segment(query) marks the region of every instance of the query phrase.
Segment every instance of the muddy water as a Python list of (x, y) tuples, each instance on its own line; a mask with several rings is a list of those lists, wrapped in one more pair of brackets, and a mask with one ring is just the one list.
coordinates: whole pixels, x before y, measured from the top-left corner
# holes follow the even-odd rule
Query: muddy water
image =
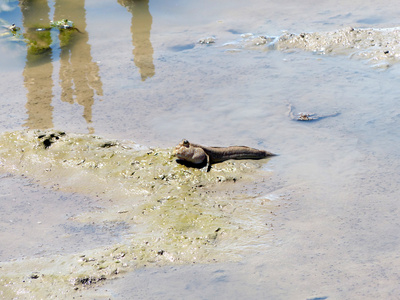
[(48, 191), (42, 187), (25, 179), (17, 178), (10, 175), (3, 175), (1, 179), (2, 201), (1, 222), (2, 234), (0, 238), (2, 247), (0, 252), (1, 262), (19, 258), (36, 257), (58, 254), (72, 253), (84, 250), (95, 245), (99, 246), (111, 241), (117, 242), (121, 240), (119, 232), (124, 229), (122, 224), (109, 225), (103, 224), (79, 224), (71, 220), (83, 210), (94, 210), (99, 208), (94, 205), (94, 201), (88, 197), (83, 197), (79, 195)]
[[(382, 5), (372, 1), (326, 1), (322, 3), (287, 1), (274, 4), (257, 1), (220, 1), (216, 3), (187, 3), (183, 1), (153, 1), (149, 3), (81, 1), (42, 1), (35, 7), (27, 7), (14, 1), (2, 1), (0, 17), (9, 23), (15, 23), (26, 31), (36, 23), (65, 18), (72, 19), (81, 32), (75, 32), (70, 42), (60, 48), (63, 41), (56, 29), (50, 32), (51, 48), (39, 58), (31, 55), (23, 42), (0, 38), (1, 132), (25, 128), (58, 128), (69, 132), (94, 133), (111, 138), (128, 139), (150, 146), (171, 147), (183, 137), (209, 145), (245, 144), (279, 153), (266, 167), (274, 173), (270, 183), (263, 186), (263, 193), (269, 197), (276, 196), (282, 207), (273, 221), (274, 239), (256, 255), (244, 253), (240, 263), (140, 269), (97, 290), (87, 290), (92, 297), (125, 298), (133, 293), (140, 298), (175, 298), (183, 296), (197, 298), (230, 298), (357, 299), (396, 298), (399, 293), (399, 223), (398, 219), (399, 153), (398, 65), (394, 64), (386, 70), (374, 69), (367, 60), (352, 60), (348, 55), (321, 55), (299, 51), (281, 52), (243, 45), (233, 48), (224, 44), (240, 41), (243, 33), (277, 36), (284, 30), (295, 33), (335, 31), (346, 26), (388, 28), (398, 26), (395, 2)], [(1, 204), (9, 214), (1, 219), (2, 237), (0, 253), (2, 261), (35, 255), (48, 255), (62, 252), (63, 243), (54, 244), (58, 236), (71, 236), (67, 215), (76, 214), (76, 200), (87, 204), (94, 200), (78, 195), (67, 195), (30, 185), (30, 180), (3, 176), (4, 189)], [(339, 116), (310, 123), (292, 121), (288, 116), (288, 102), (299, 112), (314, 112), (322, 115), (340, 111)], [(29, 212), (29, 218), (19, 217), (21, 209), (14, 207), (29, 196), (37, 209)], [(36, 229), (46, 213), (60, 215), (58, 219), (48, 220), (52, 230), (45, 236)], [(198, 45), (197, 40), (214, 36), (215, 44)], [(87, 250), (99, 245), (85, 238)], [(115, 242), (112, 233), (105, 238), (104, 245)], [(71, 244), (76, 248), (83, 236), (78, 234)], [(2, 240), (9, 240), (10, 232), (18, 239), (6, 245)], [(47, 251), (41, 254), (39, 245), (45, 245)], [(19, 219), (18, 226), (8, 221)]]

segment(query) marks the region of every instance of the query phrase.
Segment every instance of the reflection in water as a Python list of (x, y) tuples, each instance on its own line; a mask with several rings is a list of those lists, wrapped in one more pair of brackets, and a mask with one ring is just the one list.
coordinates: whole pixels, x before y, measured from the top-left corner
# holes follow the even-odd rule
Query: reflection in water
[[(55, 13), (54, 20), (68, 19), (73, 21), (77, 30), (59, 29), (59, 44), (61, 48), (60, 57), (60, 68), (61, 100), (72, 104), (76, 102), (84, 107), (83, 117), (89, 125), (92, 121), (92, 106), (94, 102), (94, 94), (102, 95), (102, 85), (99, 75), (99, 69), (96, 63), (93, 63), (88, 42), (88, 35), (85, 31), (86, 27), (84, 0), (66, 1), (56, 0), (55, 5)], [(24, 35), (28, 42), (26, 65), (24, 71), (25, 86), (28, 90), (26, 107), (28, 111), (28, 118), (24, 126), (33, 129), (39, 128), (41, 129), (53, 127), (52, 115), (53, 109), (51, 103), (53, 96), (52, 92), (53, 84), (52, 74), (53, 70), (52, 59), (52, 43), (49, 14), (50, 10), (46, 0), (20, 0), (20, 6), (23, 16), (23, 22), (26, 34)], [(46, 30), (38, 31), (34, 28), (45, 28)], [(93, 133), (94, 129), (90, 127), (88, 132)]]
[(53, 127), (52, 116), (53, 108), (51, 104), (53, 96), (52, 91), (53, 85), (52, 78), (53, 68), (51, 61), (52, 51), (50, 47), (51, 41), (50, 31), (35, 31), (32, 27), (48, 26), (50, 22), (49, 17), (50, 8), (45, 0), (20, 1), (20, 6), (23, 16), (23, 24), (26, 33), (25, 37), (31, 42), (27, 50), (26, 65), (23, 73), (25, 86), (28, 91), (27, 96), (27, 102), (26, 106), (28, 113), (28, 117), (24, 126), (31, 128), (38, 128), (43, 129)]
[[(95, 95), (101, 96), (103, 94), (98, 65), (92, 61), (91, 48), (88, 42), (89, 37), (86, 31), (86, 13), (84, 0), (55, 0), (54, 21), (65, 19), (72, 20), (77, 30), (59, 29), (51, 28), (49, 16), (50, 10), (47, 0), (20, 0), (20, 6), (23, 16), (23, 24), (26, 32), (24, 35), (28, 43), (25, 69), (23, 73), (25, 86), (28, 91), (26, 105), (28, 117), (24, 125), (31, 129), (53, 128), (53, 107), (51, 103), (53, 96), (53, 81), (52, 48), (56, 43), (55, 39), (54, 30), (59, 30), (58, 40), (60, 48), (60, 65), (59, 76), (61, 88), (61, 100), (68, 103), (77, 103), (83, 106), (83, 116), (89, 127), (89, 132), (93, 134), (94, 130), (90, 125), (92, 121), (92, 109)], [(152, 22), (152, 17), (149, 11), (149, 0), (118, 0), (132, 15), (131, 27), (134, 61), (140, 72), (142, 81), (155, 75), (155, 68), (153, 62), (153, 50), (150, 40), (150, 34)], [(37, 32), (37, 28), (44, 29)]]
[(152, 77), (155, 73), (155, 68), (153, 62), (153, 48), (150, 39), (150, 33), (152, 22), (152, 17), (149, 11), (149, 0), (118, 0), (118, 3), (127, 8), (127, 9), (132, 15), (131, 25), (132, 41), (134, 48), (133, 52), (135, 65), (138, 66), (142, 81), (145, 81), (148, 77)]
[[(88, 43), (88, 35), (86, 31), (86, 22), (85, 15), (84, 0), (68, 1), (56, 0), (55, 7), (55, 13), (54, 20), (66, 19), (73, 20), (75, 25), (80, 30), (72, 38), (69, 42), (65, 43), (65, 45), (61, 44), (60, 63), (60, 73), (59, 73), (62, 91), (61, 100), (65, 102), (72, 103), (76, 102), (84, 107), (83, 117), (89, 125), (92, 121), (92, 106), (94, 102), (94, 94), (102, 96), (102, 85), (99, 75), (99, 68), (97, 64), (92, 61), (90, 50), (90, 46)], [(60, 30), (59, 38), (61, 42), (64, 41), (64, 32)], [(94, 129), (89, 126), (89, 132), (93, 133)]]

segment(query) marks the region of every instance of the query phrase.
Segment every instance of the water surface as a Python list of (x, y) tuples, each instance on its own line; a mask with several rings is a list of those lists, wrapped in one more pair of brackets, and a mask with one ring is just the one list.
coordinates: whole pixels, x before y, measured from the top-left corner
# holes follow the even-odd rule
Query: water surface
[[(69, 132), (93, 133), (112, 138), (133, 140), (149, 146), (172, 147), (183, 137), (204, 144), (220, 146), (238, 144), (262, 148), (281, 154), (267, 165), (274, 175), (270, 182), (264, 184), (263, 193), (277, 197), (282, 206), (273, 223), (275, 240), (261, 253), (244, 256), (241, 263), (171, 267), (141, 270), (103, 287), (96, 296), (123, 298), (133, 293), (142, 298), (174, 298), (189, 295), (195, 298), (218, 298), (331, 299), (394, 299), (400, 293), (398, 283), (400, 232), (398, 217), (399, 159), (399, 65), (394, 65), (386, 70), (372, 68), (368, 61), (353, 60), (346, 56), (325, 56), (295, 51), (288, 53), (241, 48), (234, 52), (223, 45), (238, 40), (243, 33), (278, 35), (284, 30), (292, 32), (330, 31), (347, 26), (380, 28), (398, 26), (396, 2), (381, 5), (373, 1), (326, 1), (322, 3), (287, 1), (276, 4), (254, 1), (187, 2), (183, 1), (76, 1), (1, 2), (0, 18), (9, 23), (15, 23), (26, 32), (33, 26), (64, 18), (72, 19), (78, 29), (66, 46), (54, 28), (45, 35), (49, 49), (39, 56), (31, 54), (23, 42), (0, 38), (0, 81), (1, 131), (29, 128), (58, 128)], [(41, 188), (33, 194), (25, 180), (1, 177), (4, 186), (16, 185), (15, 190), (5, 191), (0, 204), (10, 215), (1, 219), (2, 230), (1, 245), (10, 239), (10, 230), (18, 241), (0, 249), (1, 261), (37, 253), (24, 243), (24, 228), (38, 222), (41, 215), (56, 213), (61, 215), (74, 213), (74, 197), (69, 197), (63, 209), (53, 207), (63, 195)], [(18, 226), (8, 220), (16, 220), (12, 199), (26, 199), (27, 195), (48, 211), (34, 210), (31, 219), (20, 218)], [(288, 102), (299, 111), (327, 114), (338, 111), (341, 115), (312, 123), (292, 121), (287, 114)], [(47, 236), (49, 244), (60, 234), (69, 234), (64, 220), (65, 231), (59, 231), (59, 220), (52, 223), (54, 233)], [(215, 44), (199, 45), (197, 40), (215, 36)], [(59, 251), (57, 245), (46, 254)]]

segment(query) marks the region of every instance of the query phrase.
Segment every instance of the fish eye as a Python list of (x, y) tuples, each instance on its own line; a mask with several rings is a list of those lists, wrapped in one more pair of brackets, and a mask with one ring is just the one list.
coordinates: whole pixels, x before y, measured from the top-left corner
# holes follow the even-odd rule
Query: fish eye
[(183, 141), (183, 145), (185, 146), (189, 146), (189, 141), (185, 139)]

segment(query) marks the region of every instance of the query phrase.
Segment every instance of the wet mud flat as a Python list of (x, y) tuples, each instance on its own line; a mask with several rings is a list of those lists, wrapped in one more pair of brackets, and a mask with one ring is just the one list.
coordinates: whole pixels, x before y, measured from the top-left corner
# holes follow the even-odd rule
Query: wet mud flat
[(318, 54), (337, 55), (347, 55), (351, 58), (360, 59), (365, 59), (375, 67), (386, 68), (395, 63), (400, 62), (400, 41), (399, 37), (400, 27), (386, 28), (359, 28), (347, 27), (338, 30), (325, 32), (306, 32), (297, 34), (285, 31), (282, 35), (278, 36), (243, 34), (241, 40), (226, 43), (224, 47), (235, 49), (235, 48), (254, 49), (258, 46), (265, 50), (277, 50), (287, 52), (298, 50), (310, 51)]
[(242, 251), (250, 252), (261, 247), (267, 247), (272, 235), (272, 229), (269, 224), (278, 205), (270, 201), (256, 185), (269, 180), (270, 173), (260, 168), (268, 161), (229, 161), (214, 165), (210, 172), (177, 164), (171, 149), (151, 149), (126, 141), (106, 140), (95, 135), (74, 134), (51, 130), (25, 130), (2, 134), (0, 138), (1, 168), (3, 172), (25, 177), (39, 184), (60, 192), (76, 192), (96, 199), (99, 208), (76, 213), (68, 219), (78, 224), (115, 224), (123, 231), (121, 241), (75, 253), (50, 255), (0, 263), (2, 273), (0, 295), (7, 298), (30, 296), (38, 298), (67, 297), (78, 296), (81, 291), (132, 270), (149, 266), (177, 265), (241, 260)]

